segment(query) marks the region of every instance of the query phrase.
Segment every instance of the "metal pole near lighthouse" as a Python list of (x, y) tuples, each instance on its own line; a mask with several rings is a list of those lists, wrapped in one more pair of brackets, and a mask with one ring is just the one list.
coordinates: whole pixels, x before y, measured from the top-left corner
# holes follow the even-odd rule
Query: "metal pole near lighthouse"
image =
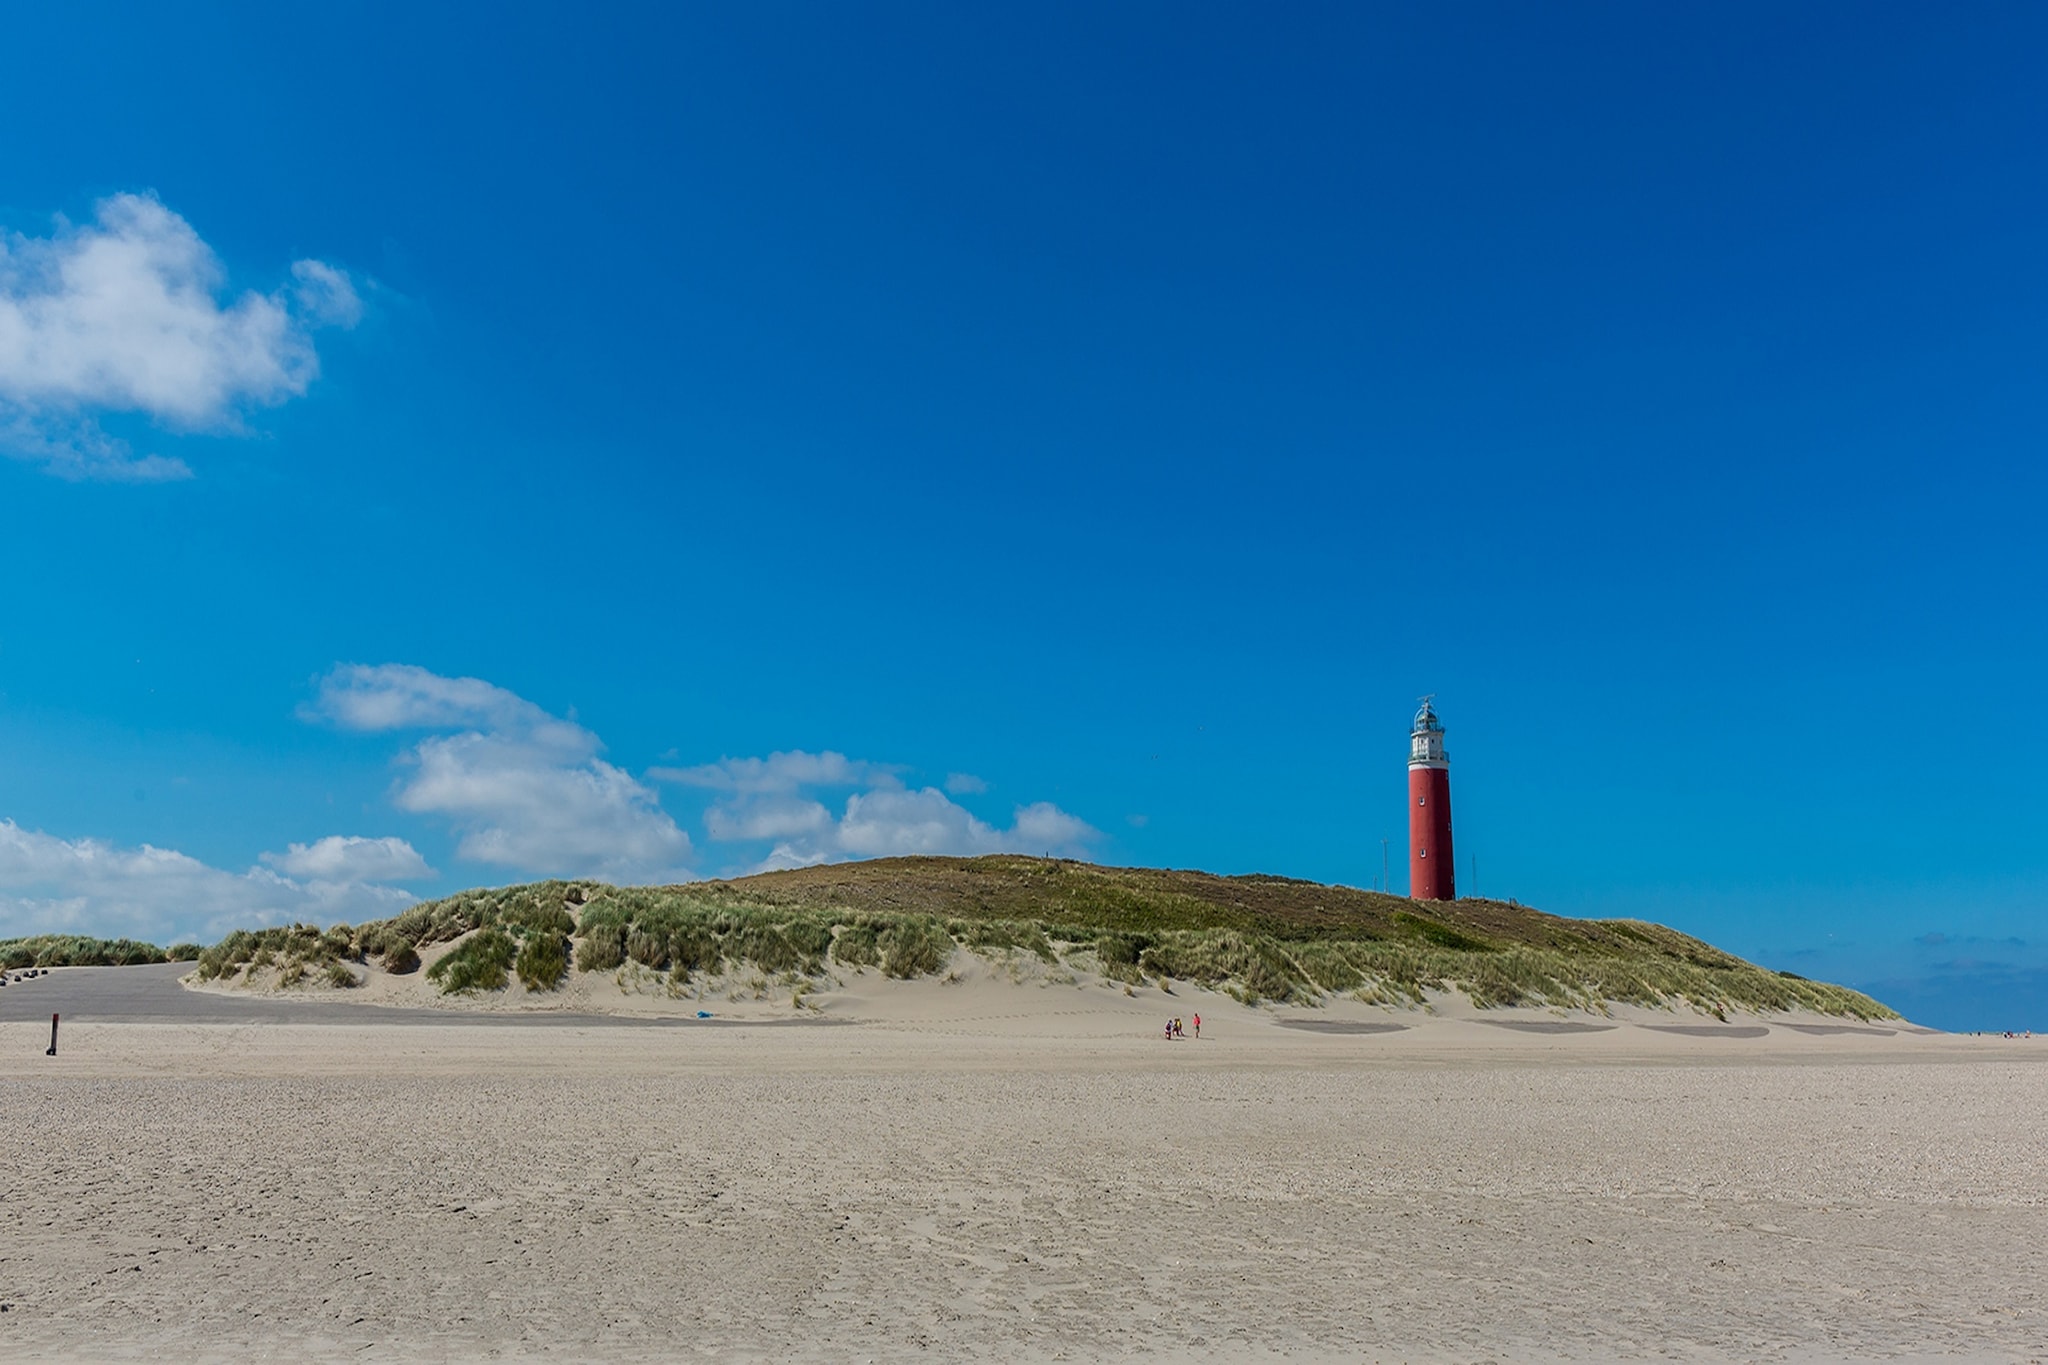
[(1410, 897), (1420, 900), (1451, 900), (1456, 898), (1448, 762), (1443, 726), (1433, 710), (1433, 696), (1424, 696), (1412, 726), (1409, 765), (1410, 837)]

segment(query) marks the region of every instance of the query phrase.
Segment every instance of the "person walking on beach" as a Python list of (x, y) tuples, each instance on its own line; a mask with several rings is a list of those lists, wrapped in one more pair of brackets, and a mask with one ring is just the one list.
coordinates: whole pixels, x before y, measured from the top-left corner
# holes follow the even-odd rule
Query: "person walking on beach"
[(1199, 1013), (1192, 1015), (1193, 1035), (1195, 1039), (1200, 1040), (1201, 1019)]

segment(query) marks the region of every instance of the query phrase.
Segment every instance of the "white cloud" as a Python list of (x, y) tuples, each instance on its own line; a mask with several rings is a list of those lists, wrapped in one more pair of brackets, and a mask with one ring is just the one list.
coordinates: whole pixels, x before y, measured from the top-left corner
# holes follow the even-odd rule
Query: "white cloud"
[[(426, 736), (405, 753), (410, 770), (395, 786), (392, 799), (402, 810), (446, 818), (458, 833), (461, 858), (541, 875), (594, 876), (620, 882), (686, 879), (690, 839), (661, 808), (657, 792), (605, 760), (595, 734), (503, 688), (477, 678), (444, 676), (415, 665), (340, 665), (322, 679), (304, 714), (354, 731), (456, 731)], [(908, 791), (901, 782), (902, 765), (852, 759), (840, 752), (790, 750), (694, 766), (650, 768), (647, 778), (715, 793), (704, 813), (704, 831), (714, 843), (766, 846), (765, 868), (904, 854), (970, 855), (1002, 851), (1083, 853), (1103, 836), (1085, 822), (1047, 802), (1018, 806), (1007, 828), (988, 823), (934, 787)], [(986, 790), (980, 779), (955, 772), (948, 785), (961, 794)], [(854, 787), (838, 814), (813, 793)]]
[(395, 801), (403, 809), (449, 817), (463, 834), (457, 852), (466, 859), (548, 875), (601, 877), (612, 881), (675, 880), (690, 876), (681, 865), (691, 852), (688, 838), (659, 807), (657, 795), (622, 770), (592, 755), (574, 763), (563, 762), (558, 751), (524, 734), (467, 733), (425, 740), (414, 750), (417, 772), (400, 786)]
[(347, 273), (319, 261), (296, 262), (290, 291), (224, 295), (225, 273), (216, 255), (185, 220), (148, 195), (122, 194), (100, 201), (91, 225), (61, 223), (51, 237), (0, 236), (0, 449), (68, 478), (155, 481), (191, 476), (180, 460), (134, 455), (96, 422), (102, 413), (135, 413), (178, 430), (232, 430), (244, 410), (278, 404), (305, 393), (320, 368), (310, 332), (320, 325), (350, 326), (361, 316), (362, 303)]
[(1029, 851), (1035, 848), (1058, 850), (1078, 848), (1100, 838), (1100, 833), (1084, 821), (1049, 802), (1038, 802), (1017, 808), (1007, 842), (1018, 851)]
[(285, 853), (262, 853), (261, 861), (289, 876), (327, 881), (381, 882), (436, 875), (410, 843), (397, 837), (369, 838), (349, 836), (328, 836), (310, 844), (291, 844)]
[(867, 857), (915, 854), (970, 854), (996, 851), (1001, 841), (999, 833), (933, 787), (917, 791), (877, 792), (850, 797), (837, 831), (838, 851)]
[(933, 787), (917, 791), (877, 791), (850, 797), (836, 831), (837, 851), (858, 857), (918, 854), (967, 856), (1004, 851), (1072, 850), (1098, 835), (1089, 825), (1046, 802), (1018, 808), (1011, 828), (1002, 831), (976, 817)]
[(784, 797), (768, 797), (716, 805), (706, 812), (706, 829), (711, 839), (723, 842), (784, 839), (821, 833), (833, 824), (833, 816), (825, 806), (814, 800)]
[(416, 899), (404, 890), (340, 878), (299, 880), (259, 866), (239, 873), (211, 866), (182, 853), (146, 844), (128, 848), (89, 838), (69, 840), (0, 820), (0, 937), (46, 932), (135, 937), (165, 943), (185, 937), (211, 941), (230, 929), (302, 921), (324, 924), (388, 917)]
[[(881, 789), (849, 796), (842, 815), (835, 820), (819, 806), (823, 821), (789, 835), (765, 835), (778, 840), (759, 867), (768, 870), (863, 858), (920, 855), (971, 856), (999, 852), (1051, 852), (1063, 856), (1085, 856), (1100, 834), (1085, 822), (1047, 802), (1016, 808), (1010, 828), (999, 828), (979, 818), (933, 787), (917, 790)], [(726, 838), (713, 823), (713, 838)]]
[(462, 733), (426, 737), (406, 754), (413, 771), (399, 781), (393, 800), (403, 810), (448, 818), (460, 836), (457, 852), (464, 859), (541, 875), (601, 877), (615, 882), (686, 879), (690, 839), (660, 807), (657, 793), (598, 756), (603, 747), (593, 732), (478, 678), (448, 678), (412, 665), (341, 665), (323, 679), (307, 714), (356, 730), (453, 729)]
[[(714, 764), (650, 770), (649, 777), (732, 794), (704, 812), (708, 838), (719, 843), (767, 842), (773, 845), (754, 870), (768, 870), (863, 858), (915, 855), (971, 856), (1003, 851), (1048, 851), (1081, 857), (1102, 835), (1082, 820), (1046, 802), (1016, 807), (1009, 828), (994, 826), (954, 801), (948, 793), (967, 795), (985, 793), (988, 784), (970, 773), (949, 773), (945, 792), (933, 787), (906, 789), (899, 777), (905, 766), (851, 759), (837, 752), (787, 751), (760, 758), (725, 758)], [(848, 795), (838, 816), (805, 790), (851, 786), (867, 788)]]
[(804, 786), (894, 785), (899, 766), (852, 760), (835, 751), (812, 753), (799, 751), (774, 752), (765, 758), (723, 758), (716, 763), (686, 768), (654, 768), (647, 774), (656, 780), (703, 788), (744, 793), (787, 793)]

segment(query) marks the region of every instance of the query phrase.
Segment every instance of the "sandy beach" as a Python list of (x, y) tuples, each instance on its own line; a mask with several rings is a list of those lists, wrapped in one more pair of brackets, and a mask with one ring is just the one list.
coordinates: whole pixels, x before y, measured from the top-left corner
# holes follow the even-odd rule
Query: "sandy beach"
[[(2048, 1045), (1816, 1019), (1713, 1019), (1645, 1011), (1605, 1019), (1525, 1011), (1253, 1010), (1199, 991), (1131, 996), (1097, 985), (851, 981), (814, 1023), (390, 1016), (361, 1006), (265, 1004), (266, 1014), (178, 1013), (171, 978), (118, 977), (146, 1007), (68, 1013), (58, 1057), (46, 1057), (49, 1002), (95, 996), (70, 968), (6, 990), (0, 1032), (7, 1142), (0, 1154), (0, 1356), (24, 1359), (1269, 1359), (1464, 1360), (2048, 1358), (2042, 1239), (2048, 1228)], [(1204, 1038), (1170, 1043), (1155, 1035), (1167, 1013), (1201, 1012)]]

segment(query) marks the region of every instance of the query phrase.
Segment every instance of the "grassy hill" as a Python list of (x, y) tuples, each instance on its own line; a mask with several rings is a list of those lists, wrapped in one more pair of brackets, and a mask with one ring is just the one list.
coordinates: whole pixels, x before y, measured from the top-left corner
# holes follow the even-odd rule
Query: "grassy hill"
[(942, 973), (958, 948), (997, 959), (1028, 953), (1059, 969), (1096, 972), (1130, 983), (1160, 978), (1217, 986), (1250, 1003), (1271, 1000), (1311, 1005), (1336, 995), (1383, 1003), (1420, 1003), (1426, 989), (1460, 990), (1481, 1006), (1544, 1004), (1596, 1009), (1611, 1002), (1701, 1009), (1802, 1010), (1867, 1019), (1895, 1017), (1885, 1006), (1854, 991), (1758, 967), (1673, 930), (1644, 922), (1572, 920), (1493, 900), (1428, 902), (1272, 876), (1222, 877), (1200, 872), (1102, 867), (1072, 861), (1000, 855), (977, 858), (902, 858), (840, 864), (670, 887), (620, 888), (593, 882), (551, 882), (459, 893), (369, 925), (238, 931), (198, 956), (202, 980), (245, 978), (275, 968), (280, 983), (354, 984), (350, 963), (373, 961), (394, 973), (418, 969), (421, 948), (456, 943), (428, 972), (449, 993), (505, 989), (514, 974), (531, 990), (553, 989), (571, 971), (610, 972), (634, 966), (682, 982), (743, 974), (789, 986), (870, 967), (904, 979)]

